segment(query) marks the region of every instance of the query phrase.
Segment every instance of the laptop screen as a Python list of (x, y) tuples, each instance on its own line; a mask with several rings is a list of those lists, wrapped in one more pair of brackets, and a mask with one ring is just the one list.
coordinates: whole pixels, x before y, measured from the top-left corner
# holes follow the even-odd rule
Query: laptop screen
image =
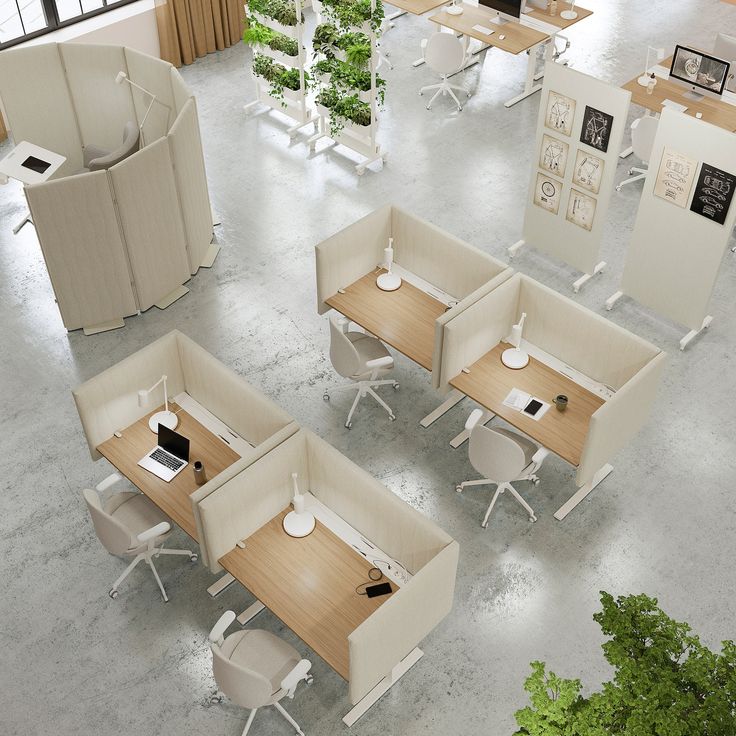
[(158, 443), (161, 448), (181, 459), (186, 462), (189, 462), (189, 451), (190, 443), (189, 439), (159, 423), (158, 428)]

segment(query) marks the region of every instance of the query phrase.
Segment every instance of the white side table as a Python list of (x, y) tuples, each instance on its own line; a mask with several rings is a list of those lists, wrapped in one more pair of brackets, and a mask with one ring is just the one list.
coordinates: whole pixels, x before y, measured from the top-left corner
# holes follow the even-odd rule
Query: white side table
[[(26, 185), (42, 183), (48, 180), (61, 166), (66, 161), (66, 157), (26, 141), (21, 141), (4, 159), (0, 160), (0, 176), (13, 178)], [(19, 224), (13, 227), (13, 233), (17, 234), (27, 222), (32, 222), (30, 210)]]

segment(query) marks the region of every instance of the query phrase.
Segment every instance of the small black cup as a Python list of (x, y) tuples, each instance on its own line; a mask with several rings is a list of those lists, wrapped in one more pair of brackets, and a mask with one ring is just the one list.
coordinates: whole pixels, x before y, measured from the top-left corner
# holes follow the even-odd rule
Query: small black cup
[(568, 397), (561, 394), (555, 397), (554, 402), (558, 411), (565, 411), (567, 407), (568, 403)]

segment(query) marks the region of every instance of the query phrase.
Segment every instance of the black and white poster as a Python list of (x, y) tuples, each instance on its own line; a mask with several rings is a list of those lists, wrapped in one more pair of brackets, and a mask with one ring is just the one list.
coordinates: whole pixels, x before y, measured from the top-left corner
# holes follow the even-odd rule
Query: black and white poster
[(586, 105), (584, 114), (580, 141), (602, 152), (607, 152), (614, 118), (613, 116)]
[(736, 176), (707, 164), (703, 162), (700, 172), (690, 210), (719, 224), (724, 225), (728, 213), (736, 184)]

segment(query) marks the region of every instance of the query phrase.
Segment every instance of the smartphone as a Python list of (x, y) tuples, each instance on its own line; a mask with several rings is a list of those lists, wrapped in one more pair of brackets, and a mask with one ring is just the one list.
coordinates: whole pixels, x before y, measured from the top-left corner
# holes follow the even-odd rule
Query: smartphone
[(536, 415), (543, 405), (541, 402), (533, 398), (527, 405), (524, 409), (524, 413), (528, 414), (532, 417)]
[(390, 594), (392, 590), (390, 583), (385, 582), (374, 585), (368, 586), (365, 588), (366, 596), (370, 598), (378, 596)]
[(34, 156), (28, 156), (22, 163), (21, 165), (38, 173), (43, 174), (51, 165), (50, 163), (42, 160)]

